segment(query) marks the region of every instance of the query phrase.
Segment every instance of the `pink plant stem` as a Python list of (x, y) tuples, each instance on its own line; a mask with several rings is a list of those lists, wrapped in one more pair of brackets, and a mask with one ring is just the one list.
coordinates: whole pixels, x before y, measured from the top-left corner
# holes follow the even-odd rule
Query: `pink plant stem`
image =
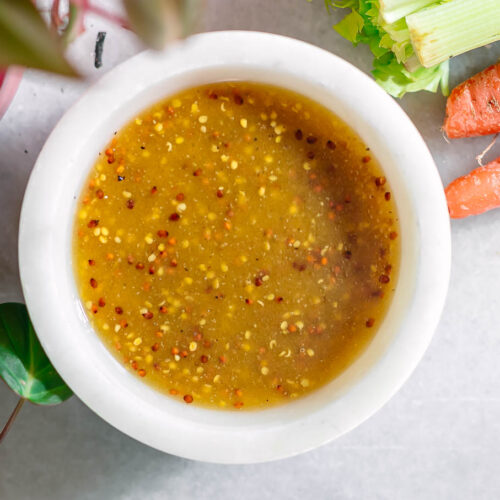
[(0, 70), (0, 119), (8, 108), (16, 93), (18, 87), (22, 78), (23, 68), (12, 66), (4, 70)]
[(60, 16), (59, 13), (60, 0), (53, 0), (53, 2), (50, 13), (51, 13), (51, 21), (53, 25), (56, 29), (60, 27), (62, 25), (63, 21)]
[(131, 29), (128, 21), (120, 16), (110, 13), (103, 9), (97, 6), (90, 4), (89, 0), (72, 0), (72, 3), (78, 6), (85, 12), (89, 12), (99, 16), (112, 22), (126, 29)]

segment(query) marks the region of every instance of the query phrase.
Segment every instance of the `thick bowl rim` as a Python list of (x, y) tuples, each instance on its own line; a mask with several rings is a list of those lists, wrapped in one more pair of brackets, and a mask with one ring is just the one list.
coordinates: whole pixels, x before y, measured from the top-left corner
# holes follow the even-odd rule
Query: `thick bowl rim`
[[(46, 142), (31, 174), (22, 206), (19, 237), (19, 265), (24, 296), (34, 325), (45, 351), (58, 371), (78, 396), (93, 410), (112, 425), (139, 441), (166, 452), (193, 459), (221, 463), (252, 463), (272, 460), (297, 454), (332, 440), (358, 425), (386, 403), (410, 375), (426, 350), (440, 317), (447, 291), (451, 261), (450, 227), (448, 213), (440, 178), (429, 151), (419, 133), (399, 105), (363, 73), (339, 57), (307, 43), (277, 35), (255, 32), (230, 31), (196, 35), (159, 53), (143, 52), (119, 65), (90, 87), (62, 118)], [(404, 170), (415, 207), (420, 244), (411, 309), (380, 362), (354, 387), (335, 404), (302, 416), (293, 422), (252, 428), (236, 451), (234, 442), (235, 432), (242, 436), (246, 429), (222, 428), (215, 430), (186, 418), (159, 412), (153, 416), (139, 408), (126, 409), (125, 395), (108, 392), (102, 397), (85, 372), (84, 358), (77, 353), (68, 354), (68, 345), (55, 321), (67, 319), (74, 312), (56, 310), (58, 284), (49, 282), (56, 276), (45, 265), (53, 250), (48, 239), (54, 227), (40, 215), (57, 218), (57, 196), (50, 198), (41, 188), (50, 186), (50, 177), (57, 173), (58, 156), (68, 138), (66, 130), (74, 130), (74, 123), (112, 87), (119, 84), (124, 75), (138, 75), (143, 68), (161, 67), (166, 73), (165, 80), (185, 71), (190, 62), (201, 69), (240, 64), (291, 74), (300, 63), (311, 70), (308, 78), (330, 92), (342, 95), (346, 92), (330, 80), (330, 75), (341, 74), (344, 82), (360, 91), (359, 99), (367, 105), (359, 114), (374, 120), (377, 116), (387, 127), (385, 131), (387, 147), (400, 159), (400, 170)], [(106, 381), (105, 367), (95, 365), (95, 380)], [(169, 432), (157, 432), (160, 422), (169, 428)], [(142, 81), (135, 91), (147, 89), (147, 82)], [(188, 62), (183, 69), (180, 57)], [(41, 248), (32, 242), (44, 242)]]

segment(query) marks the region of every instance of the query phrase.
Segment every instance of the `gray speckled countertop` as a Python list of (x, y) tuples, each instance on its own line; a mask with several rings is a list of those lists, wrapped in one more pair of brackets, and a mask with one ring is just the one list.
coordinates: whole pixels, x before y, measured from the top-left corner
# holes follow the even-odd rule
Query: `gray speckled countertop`
[[(452, 222), (453, 260), (450, 291), (439, 328), (421, 364), (399, 393), (377, 414), (355, 430), (328, 445), (298, 457), (267, 464), (248, 466), (219, 466), (189, 461), (160, 453), (121, 434), (84, 406), (76, 397), (58, 407), (45, 408), (25, 405), (15, 426), (0, 449), (0, 496), (1, 500), (62, 499), (251, 499), (491, 499), (500, 497), (500, 306), (500, 211), (494, 211), (477, 218)], [(17, 266), (17, 236), (19, 211), (27, 179), (41, 147), (57, 120), (92, 80), (141, 48), (134, 36), (94, 19), (90, 19), (89, 30), (70, 47), (71, 56), (88, 77), (86, 82), (76, 82), (28, 71), (10, 108), (0, 123), (0, 203), (2, 243), (0, 247), (0, 301), (21, 298)], [(364, 71), (369, 71), (372, 57), (364, 47), (353, 48), (330, 28), (338, 14), (327, 17), (321, 0), (208, 0), (203, 30), (246, 29), (274, 32), (305, 40), (343, 57)], [(470, 170), (490, 138), (462, 140), (447, 144), (440, 131), (445, 101), (441, 95), (422, 93), (406, 96), (400, 103), (421, 132), (430, 147), (444, 183)], [(452, 85), (500, 58), (499, 43), (452, 60)], [(93, 69), (93, 48), (97, 30), (107, 29), (103, 68)], [(5, 421), (17, 399), (0, 383), (0, 423)], [(500, 145), (495, 146), (489, 158), (500, 155)]]

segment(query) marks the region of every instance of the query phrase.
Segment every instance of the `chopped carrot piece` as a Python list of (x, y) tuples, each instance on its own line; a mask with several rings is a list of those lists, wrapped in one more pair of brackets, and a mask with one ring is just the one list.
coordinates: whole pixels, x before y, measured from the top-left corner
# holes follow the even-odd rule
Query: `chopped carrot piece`
[(500, 157), (484, 166), (477, 168), (468, 174), (453, 181), (445, 190), (450, 214), (451, 218), (463, 218), (472, 215), (477, 215), (500, 206)]
[(500, 62), (487, 68), (456, 87), (448, 98), (446, 108), (446, 116), (443, 128), (449, 138), (459, 138), (500, 133)]

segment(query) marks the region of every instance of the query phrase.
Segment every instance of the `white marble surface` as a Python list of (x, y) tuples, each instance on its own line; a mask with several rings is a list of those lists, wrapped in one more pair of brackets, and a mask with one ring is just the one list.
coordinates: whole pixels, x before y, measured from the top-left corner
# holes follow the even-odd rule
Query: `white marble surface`
[[(500, 324), (500, 210), (473, 219), (452, 222), (453, 260), (451, 287), (442, 320), (426, 356), (407, 384), (381, 411), (357, 429), (333, 443), (299, 457), (273, 463), (251, 466), (218, 466), (188, 461), (156, 452), (123, 435), (96, 416), (75, 397), (59, 407), (44, 408), (25, 405), (12, 432), (0, 448), (0, 496), (1, 500), (48, 499), (244, 499), (444, 499), (491, 499), (500, 497)], [(86, 82), (73, 82), (35, 72), (28, 72), (8, 113), (0, 122), (0, 301), (21, 298), (17, 266), (17, 225), (24, 187), (37, 155), (56, 121), (93, 79), (141, 48), (134, 36), (91, 18), (89, 29), (70, 49), (72, 57), (88, 77)], [(320, 0), (207, 0), (203, 30), (252, 29), (288, 35), (311, 42), (344, 57), (364, 71), (369, 71), (371, 58), (365, 47), (354, 49), (330, 29), (337, 15), (328, 17)], [(400, 102), (424, 136), (434, 156), (444, 183), (470, 170), (490, 138), (463, 140), (447, 144), (440, 132), (445, 101), (442, 96), (422, 93), (405, 97)], [(452, 60), (452, 85), (500, 58), (500, 44), (495, 45)], [(93, 70), (93, 47), (97, 30), (107, 29), (103, 68)], [(6, 419), (17, 400), (4, 385), (0, 385), (0, 423)], [(490, 159), (500, 155), (500, 143), (490, 154)]]

